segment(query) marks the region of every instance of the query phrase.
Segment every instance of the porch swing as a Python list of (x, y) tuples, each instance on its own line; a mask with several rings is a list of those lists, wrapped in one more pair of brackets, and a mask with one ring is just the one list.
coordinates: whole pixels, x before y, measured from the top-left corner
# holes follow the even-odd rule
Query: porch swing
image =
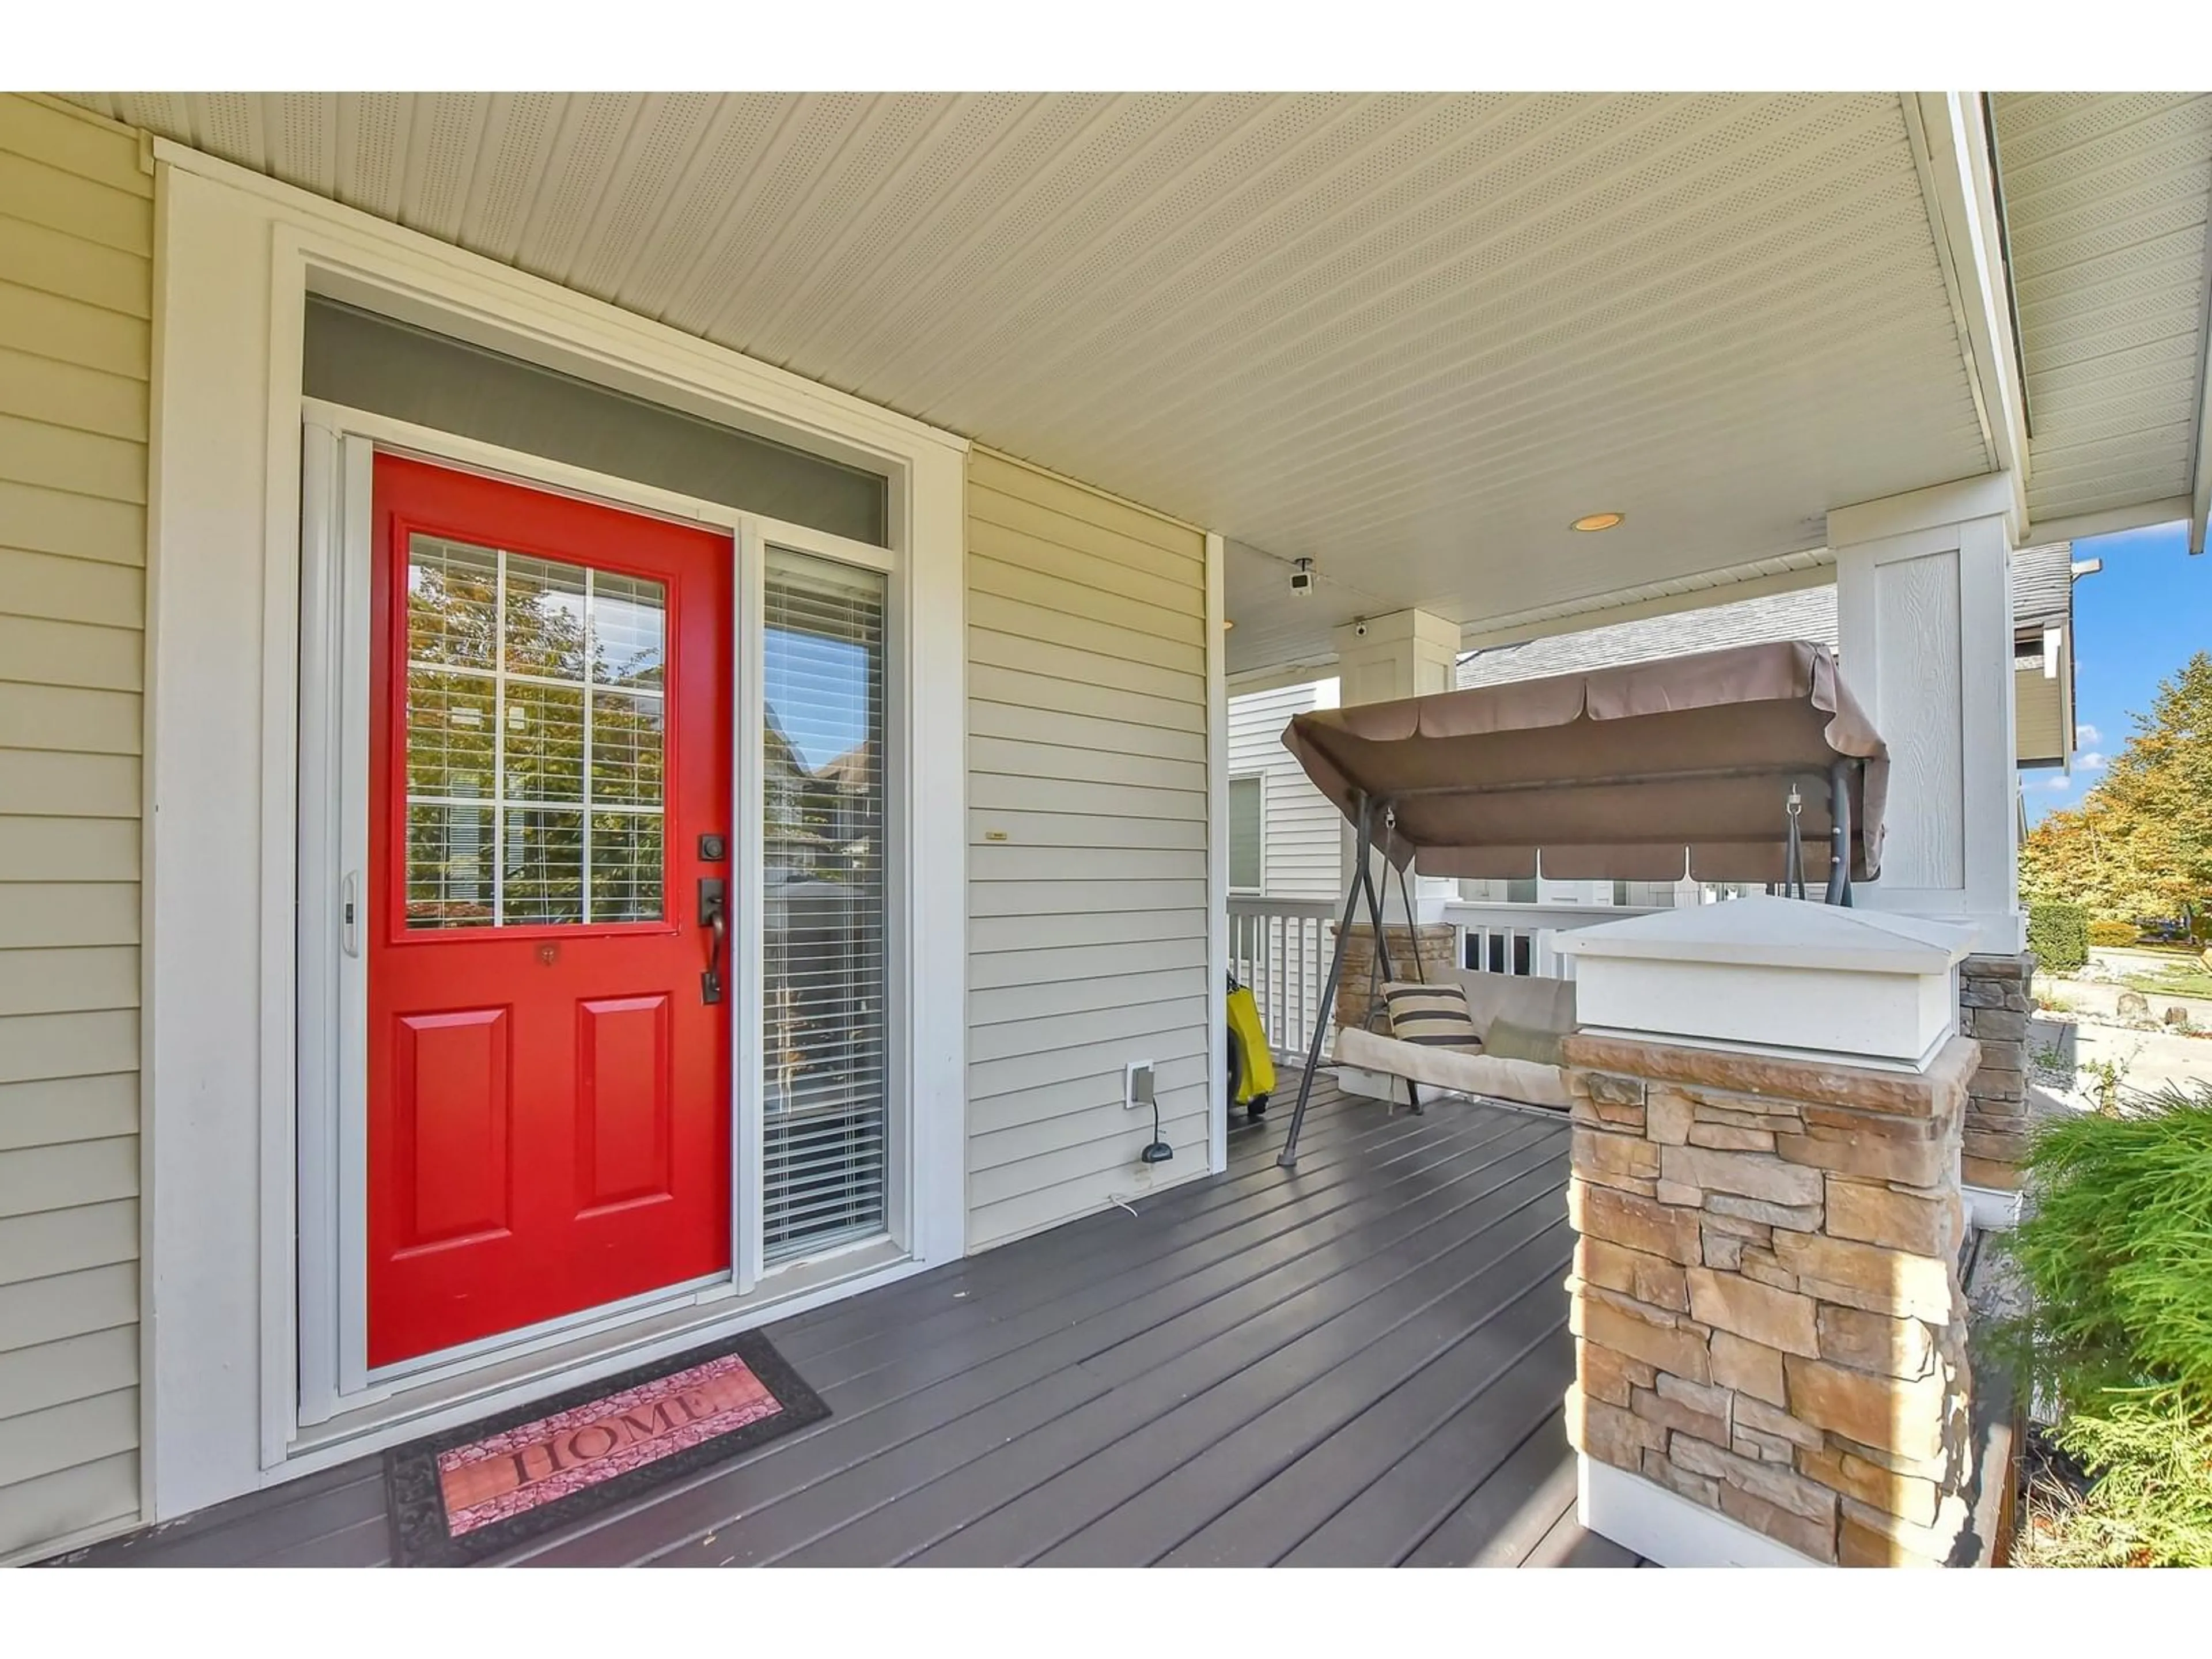
[[(1529, 878), (1538, 872), (1562, 878), (1760, 882), (1808, 897), (1804, 846), (1826, 839), (1829, 854), (1821, 902), (1849, 906), (1854, 883), (1878, 876), (1888, 770), (1887, 748), (1839, 678), (1833, 650), (1815, 643), (1785, 641), (1384, 703), (1311, 711), (1291, 720), (1282, 738), (1313, 782), (1352, 824), (1356, 851), (1298, 1092), (1279, 1164), (1291, 1169), (1354, 923), (1363, 912), (1375, 935), (1369, 1020), (1384, 988), (1396, 983), (1384, 913), (1395, 870), (1408, 926), (1414, 919), (1410, 877)], [(1449, 1054), (1346, 1025), (1338, 1054), (1395, 1079), (1414, 1112), (1422, 1111), (1421, 1084), (1486, 1094), (1462, 1081), (1485, 1057)], [(1416, 934), (1410, 934), (1417, 982), (1427, 979)], [(1498, 981), (1500, 975), (1453, 973), (1462, 981)], [(1571, 984), (1551, 981), (1564, 1005)], [(1494, 1069), (1532, 1063), (1501, 1058)]]

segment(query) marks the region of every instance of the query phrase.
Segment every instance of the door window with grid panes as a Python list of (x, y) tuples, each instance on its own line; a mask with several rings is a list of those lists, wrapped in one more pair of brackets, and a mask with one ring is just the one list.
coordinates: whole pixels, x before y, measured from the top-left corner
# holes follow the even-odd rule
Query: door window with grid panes
[(410, 930), (662, 921), (666, 587), (658, 581), (417, 533), (410, 538), (407, 574), (405, 923)]

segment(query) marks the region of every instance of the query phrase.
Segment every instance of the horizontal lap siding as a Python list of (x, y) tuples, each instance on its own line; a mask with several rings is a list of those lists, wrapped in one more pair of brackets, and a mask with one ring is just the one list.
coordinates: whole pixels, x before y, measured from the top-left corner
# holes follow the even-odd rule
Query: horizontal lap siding
[(137, 1518), (138, 1511), (138, 1113), (140, 802), (153, 195), (132, 134), (0, 94), (0, 1559)]
[(1262, 858), (1264, 891), (1267, 896), (1291, 899), (1334, 899), (1340, 893), (1340, 815), (1309, 779), (1281, 739), (1290, 720), (1316, 707), (1334, 706), (1334, 682), (1293, 686), (1230, 699), (1228, 712), (1228, 749), (1231, 775), (1261, 775), (1266, 778)]
[(2062, 686), (2057, 678), (2046, 678), (2041, 666), (2015, 670), (2016, 748), (2023, 761), (2061, 757), (2066, 752)]
[[(1206, 632), (1204, 538), (1191, 530), (1001, 458), (975, 452), (969, 477), (969, 1243), (973, 1249), (1006, 1242), (1206, 1167), (1206, 1047), (1215, 1011), (1207, 972)], [(1142, 1060), (1156, 1064), (1164, 1133), (1177, 1154), (1156, 1176), (1137, 1157), (1152, 1136), (1152, 1116), (1123, 1107), (1124, 1066)]]

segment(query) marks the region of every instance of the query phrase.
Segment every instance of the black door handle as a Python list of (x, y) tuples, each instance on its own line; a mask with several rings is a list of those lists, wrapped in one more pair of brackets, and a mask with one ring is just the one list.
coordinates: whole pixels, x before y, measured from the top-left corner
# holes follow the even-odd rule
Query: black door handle
[(702, 976), (702, 1000), (706, 1005), (720, 1004), (723, 996), (721, 965), (726, 944), (727, 920), (726, 882), (721, 878), (702, 878), (699, 883), (699, 919), (708, 937), (708, 963)]

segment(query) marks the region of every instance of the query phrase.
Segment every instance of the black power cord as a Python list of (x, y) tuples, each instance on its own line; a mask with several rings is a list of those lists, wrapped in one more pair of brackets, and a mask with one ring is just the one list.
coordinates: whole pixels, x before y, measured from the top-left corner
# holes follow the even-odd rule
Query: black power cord
[(1170, 1160), (1173, 1156), (1173, 1150), (1162, 1135), (1159, 1106), (1156, 1093), (1153, 1100), (1154, 1121), (1154, 1141), (1143, 1149), (1140, 1160), (1148, 1164), (1156, 1164)]
[(1162, 1129), (1156, 1077), (1147, 1079), (1147, 1086), (1154, 1116), (1154, 1139), (1140, 1152), (1140, 1161), (1148, 1165), (1164, 1163), (1173, 1158), (1173, 1149), (1164, 1139)]

